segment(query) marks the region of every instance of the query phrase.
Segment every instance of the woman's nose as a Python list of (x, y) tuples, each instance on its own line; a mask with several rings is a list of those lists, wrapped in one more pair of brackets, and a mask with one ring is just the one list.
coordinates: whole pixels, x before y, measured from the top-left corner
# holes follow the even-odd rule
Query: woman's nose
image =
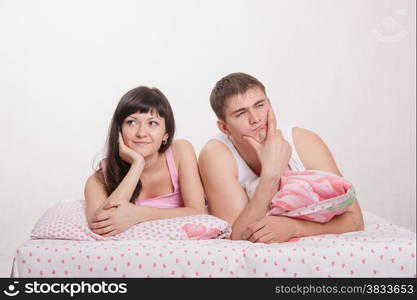
[(139, 125), (137, 130), (136, 132), (136, 136), (139, 137), (143, 137), (147, 135), (146, 130), (143, 125)]

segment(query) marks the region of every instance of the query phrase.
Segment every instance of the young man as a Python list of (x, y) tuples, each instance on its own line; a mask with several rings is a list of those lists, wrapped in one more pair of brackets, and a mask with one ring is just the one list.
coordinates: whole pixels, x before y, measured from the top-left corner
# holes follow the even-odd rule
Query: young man
[[(280, 182), (280, 178), (285, 170), (302, 171), (306, 169), (324, 170), (341, 176), (333, 157), (326, 145), (319, 136), (311, 131), (297, 127), (289, 128), (285, 131), (277, 130), (275, 116), (273, 110), (262, 83), (252, 76), (242, 73), (232, 73), (221, 79), (212, 90), (210, 98), (211, 105), (218, 118), (217, 124), (222, 134), (209, 141), (200, 152), (199, 167), (208, 200), (210, 213), (229, 222), (232, 226), (232, 239), (242, 239), (263, 243), (284, 242), (298, 237), (323, 234), (340, 233), (363, 230), (364, 226), (361, 211), (356, 200), (344, 214), (335, 217), (329, 222), (324, 224), (280, 216), (265, 216), (270, 207), (270, 202)], [(258, 177), (260, 181), (252, 198), (249, 199), (243, 187), (246, 182)]]

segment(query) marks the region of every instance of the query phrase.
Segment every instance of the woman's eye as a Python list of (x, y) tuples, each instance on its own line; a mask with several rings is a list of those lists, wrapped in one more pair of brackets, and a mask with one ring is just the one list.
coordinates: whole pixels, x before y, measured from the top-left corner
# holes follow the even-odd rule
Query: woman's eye
[(155, 121), (151, 121), (148, 123), (152, 126), (156, 126), (159, 124)]
[(127, 124), (130, 125), (135, 125), (136, 123), (136, 121), (134, 120), (127, 120)]

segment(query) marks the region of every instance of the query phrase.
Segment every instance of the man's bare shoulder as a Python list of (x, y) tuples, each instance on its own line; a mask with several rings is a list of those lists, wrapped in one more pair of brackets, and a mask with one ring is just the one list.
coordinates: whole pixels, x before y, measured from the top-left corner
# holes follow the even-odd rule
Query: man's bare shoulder
[(222, 166), (222, 170), (230, 170), (233, 174), (237, 174), (237, 166), (233, 155), (230, 150), (225, 144), (220, 141), (215, 139), (211, 139), (203, 147), (200, 152), (198, 161), (200, 166), (204, 168), (211, 167)]
[(210, 157), (219, 155), (223, 157), (223, 156), (228, 158), (233, 157), (231, 152), (227, 146), (223, 143), (221, 141), (214, 139), (210, 139), (204, 146), (200, 152), (200, 157)]
[(293, 134), (294, 143), (305, 144), (307, 144), (316, 142), (321, 141), (321, 138), (314, 132), (310, 130), (304, 128), (298, 127), (294, 127), (293, 130), (292, 134)]
[(338, 169), (335, 161), (329, 149), (325, 143), (320, 136), (312, 131), (303, 128), (295, 127), (293, 130), (293, 138), (296, 149), (299, 156), (305, 168), (310, 169), (316, 169), (331, 172), (340, 175), (340, 171)]

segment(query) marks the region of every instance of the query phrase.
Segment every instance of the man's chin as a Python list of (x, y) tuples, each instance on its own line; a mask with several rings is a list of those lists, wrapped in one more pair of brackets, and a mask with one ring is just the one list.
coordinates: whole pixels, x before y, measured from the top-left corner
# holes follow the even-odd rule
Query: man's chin
[(267, 136), (263, 133), (258, 133), (254, 135), (250, 135), (251, 137), (259, 143), (263, 143), (266, 137)]
[(265, 132), (260, 132), (255, 136), (257, 137), (253, 137), (259, 142), (257, 143), (263, 143), (266, 137), (266, 136)]

